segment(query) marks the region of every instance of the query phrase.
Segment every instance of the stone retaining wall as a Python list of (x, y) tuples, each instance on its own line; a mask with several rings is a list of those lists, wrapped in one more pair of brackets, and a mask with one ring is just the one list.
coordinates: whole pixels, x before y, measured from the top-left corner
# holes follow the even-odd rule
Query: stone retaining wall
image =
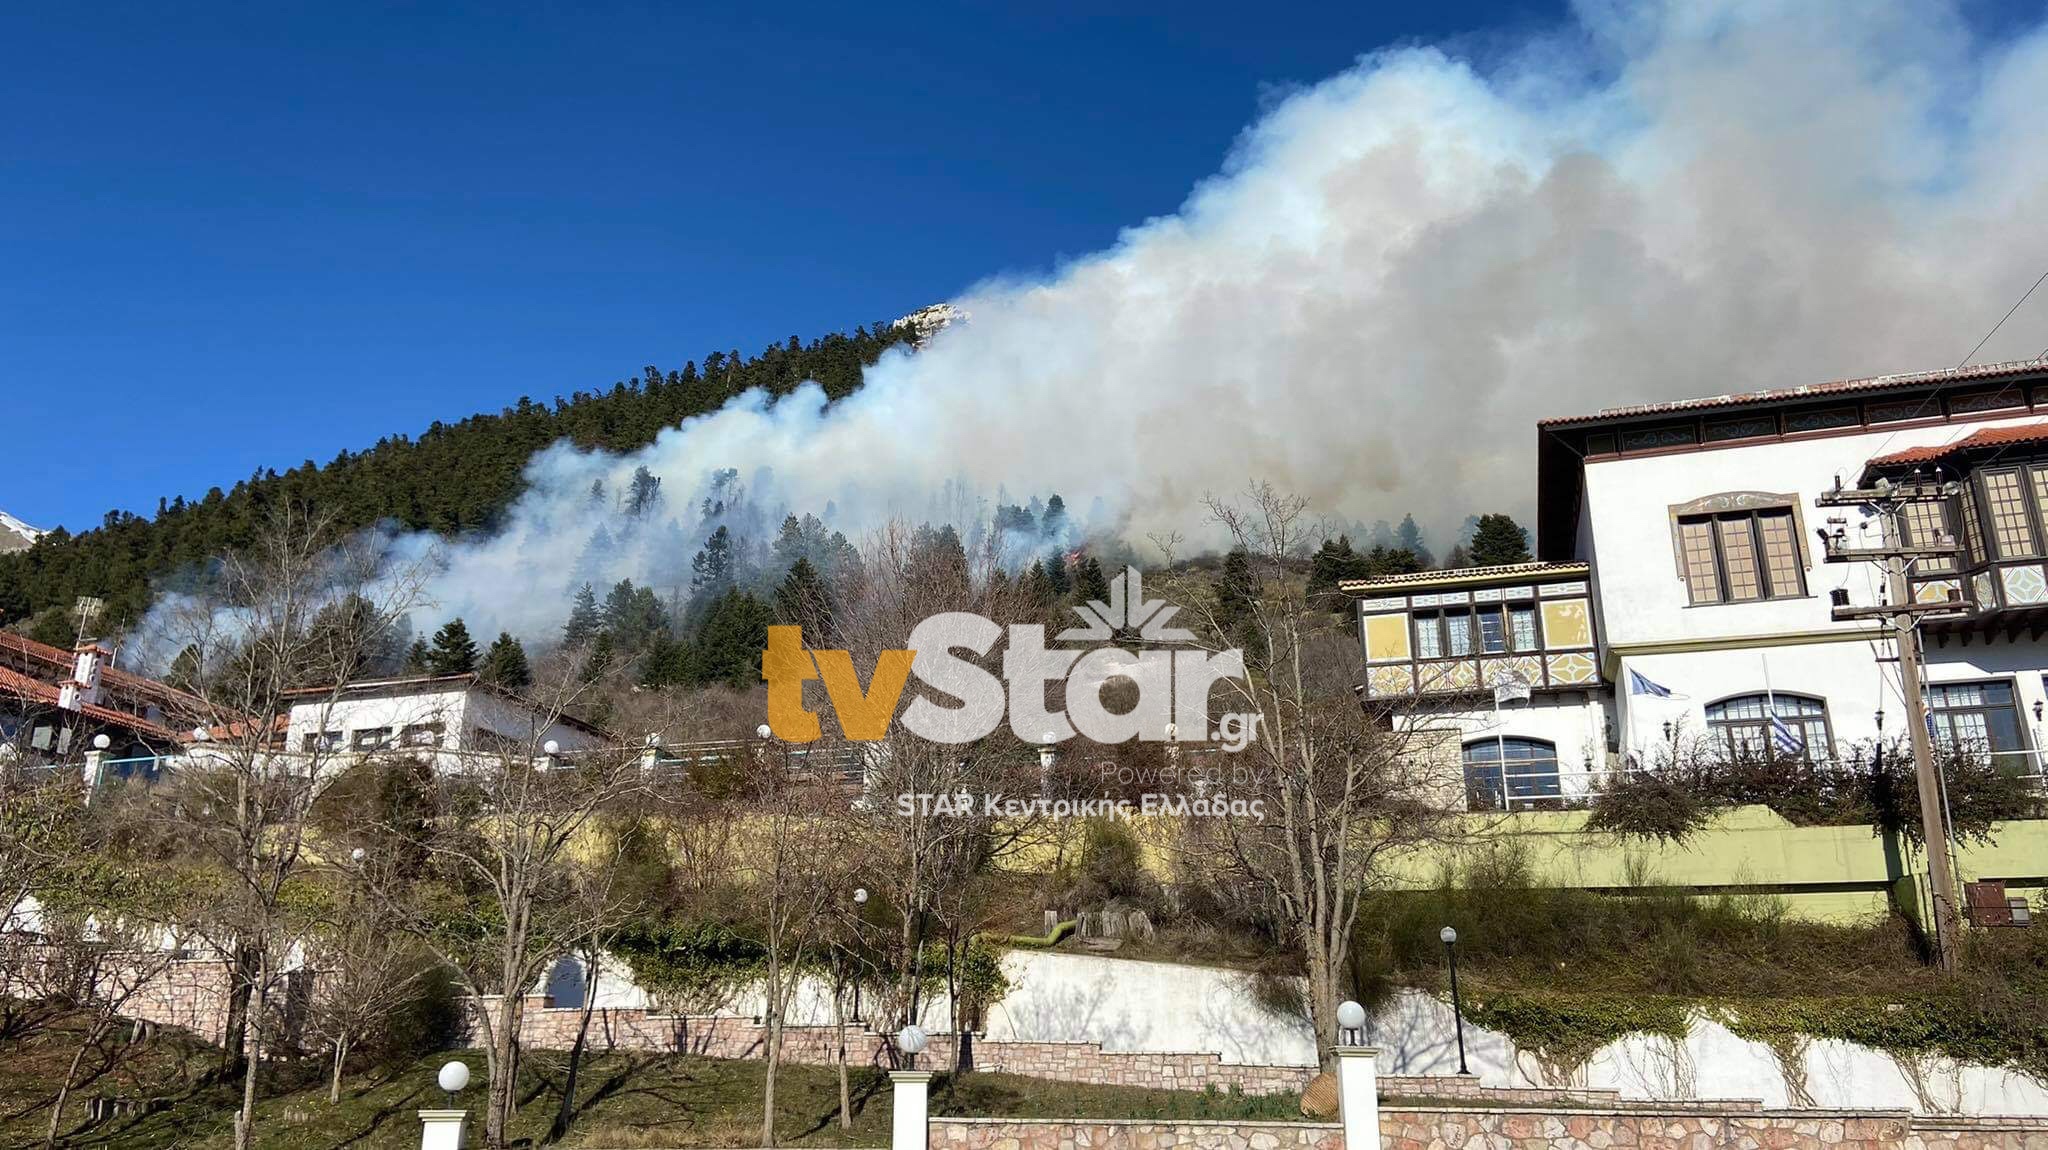
[[(1107, 1052), (1097, 1043), (987, 1041), (975, 1036), (971, 1044), (975, 1069), (1074, 1083), (1196, 1090), (1207, 1088), (1251, 1094), (1299, 1093), (1317, 1071), (1312, 1067), (1227, 1064), (1214, 1052)], [(593, 1012), (587, 1041), (592, 1049), (694, 1053), (717, 1058), (761, 1058), (766, 1052), (767, 1029), (750, 1018), (656, 1014), (640, 1009), (600, 1009)], [(790, 1063), (834, 1064), (842, 1037), (850, 1064), (893, 1066), (891, 1043), (861, 1023), (843, 1026), (785, 1026), (782, 1058)], [(543, 996), (530, 996), (524, 1010), (520, 1041), (526, 1049), (565, 1050), (572, 1046), (583, 1015), (579, 1008), (553, 1008)], [(932, 1035), (919, 1063), (927, 1067), (951, 1067), (956, 1050), (953, 1035)]]
[[(1598, 1150), (1807, 1150), (2048, 1150), (2048, 1121), (2034, 1119), (1920, 1120), (1903, 1111), (1824, 1112), (1804, 1111), (1706, 1112), (1696, 1108), (1667, 1105), (1656, 1111), (1548, 1110), (1422, 1108), (1382, 1110), (1382, 1150)], [(1258, 1122), (1199, 1122), (937, 1118), (930, 1125), (931, 1150), (1344, 1150), (1341, 1127), (1333, 1124)]]
[(176, 961), (163, 974), (140, 987), (124, 1006), (123, 1015), (143, 1021), (186, 1029), (209, 1043), (220, 1044), (225, 1038), (227, 1008), (233, 973), (227, 963), (211, 958)]
[[(1098, 1043), (989, 1041), (976, 1035), (971, 1042), (975, 1069), (1078, 1084), (1237, 1092), (1247, 1095), (1302, 1092), (1318, 1070), (1314, 1067), (1229, 1063), (1213, 1052), (1108, 1052)], [(728, 1016), (684, 1016), (653, 1014), (640, 1008), (594, 1011), (588, 1040), (593, 1049), (696, 1053), (710, 1057), (743, 1059), (765, 1057), (766, 1029), (751, 1019)], [(1499, 1088), (1482, 1086), (1475, 1076), (1380, 1076), (1381, 1096), (1409, 1100), (1484, 1099), (1491, 1106), (1577, 1106), (1593, 1109), (1656, 1109), (1669, 1103), (1623, 1100), (1615, 1090), (1535, 1087)], [(572, 1047), (581, 1018), (580, 1008), (553, 1008), (545, 996), (530, 996), (523, 1016), (522, 1043), (527, 1049), (564, 1050)], [(829, 1026), (785, 1026), (784, 1061), (831, 1066), (836, 1060), (840, 1029)], [(843, 1027), (848, 1062), (858, 1066), (893, 1066), (890, 1043), (861, 1023)], [(919, 1064), (929, 1068), (950, 1068), (954, 1059), (954, 1037), (933, 1034)], [(1739, 1113), (1760, 1111), (1761, 1103), (1751, 1099), (1687, 1103), (1693, 1113)]]

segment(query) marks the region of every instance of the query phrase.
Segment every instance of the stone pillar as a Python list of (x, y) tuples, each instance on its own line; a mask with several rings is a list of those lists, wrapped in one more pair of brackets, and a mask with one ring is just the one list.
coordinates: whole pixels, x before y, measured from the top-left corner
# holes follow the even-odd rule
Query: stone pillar
[(421, 1150), (465, 1150), (468, 1146), (467, 1109), (424, 1109), (417, 1112), (422, 1124)]
[(92, 802), (96, 792), (102, 781), (106, 752), (96, 747), (85, 751), (83, 767), (83, 780), (85, 792), (84, 803), (89, 806)]
[(899, 1070), (890, 1072), (893, 1096), (893, 1116), (891, 1150), (926, 1150), (928, 1143), (928, 1085), (933, 1075), (930, 1071)]
[(1376, 1047), (1339, 1046), (1334, 1048), (1337, 1064), (1339, 1106), (1346, 1150), (1378, 1150), (1381, 1145), (1377, 1094)]

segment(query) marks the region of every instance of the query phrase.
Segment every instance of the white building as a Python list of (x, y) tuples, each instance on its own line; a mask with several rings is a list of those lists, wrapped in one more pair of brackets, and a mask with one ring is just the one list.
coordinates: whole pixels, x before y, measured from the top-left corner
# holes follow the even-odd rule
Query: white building
[[(1885, 580), (1872, 563), (1825, 563), (1816, 532), (1844, 532), (1849, 547), (1879, 545), (1881, 525), (1867, 510), (1816, 506), (1822, 492), (1885, 478), (1954, 485), (1946, 501), (1909, 505), (1912, 543), (1959, 542), (1958, 558), (1917, 560), (1910, 580), (1916, 600), (1957, 599), (1959, 610), (1922, 621), (1932, 726), (1939, 741), (1991, 753), (2005, 769), (2036, 777), (2048, 678), (2048, 363), (2013, 363), (1631, 407), (1544, 421), (1539, 426), (1537, 562), (1512, 567), (1435, 572), (1345, 584), (1358, 599), (1369, 696), (1402, 700), (1426, 721), (1456, 733), (1475, 805), (1534, 805), (1583, 790), (1595, 773), (1648, 754), (1672, 730), (1697, 733), (1730, 750), (1762, 749), (1770, 738), (1769, 705), (1794, 733), (1802, 758), (1848, 760), (1876, 741), (1905, 733), (1895, 653), (1878, 622), (1835, 622), (1832, 606), (1880, 604)], [(1495, 708), (1491, 685), (1506, 674), (1530, 686), (1530, 700)]]
[(453, 769), (467, 756), (501, 753), (540, 754), (551, 742), (564, 756), (617, 743), (616, 737), (557, 708), (545, 707), (469, 674), (372, 680), (302, 691), (291, 708), (285, 748), (287, 753), (335, 756), (338, 763), (355, 754), (371, 754), (397, 748), (435, 750), (442, 769)]

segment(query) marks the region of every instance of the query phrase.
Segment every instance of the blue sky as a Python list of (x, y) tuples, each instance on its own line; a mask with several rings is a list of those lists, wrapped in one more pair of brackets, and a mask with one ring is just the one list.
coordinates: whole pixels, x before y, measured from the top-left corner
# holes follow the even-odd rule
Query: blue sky
[(902, 314), (995, 273), (1040, 270), (1111, 243), (1119, 228), (1174, 209), (1277, 90), (1323, 78), (1380, 44), (1453, 38), (1472, 50), (1557, 18), (1541, 4), (1340, 5), (1285, 13), (1236, 5), (1177, 4), (1153, 16), (1103, 15), (1096, 5), (738, 7), (724, 12), (649, 5), (603, 9), (288, 4), (227, 8), (15, 6), (0, 26), (0, 405), (12, 432), (0, 459), (0, 507), (40, 526), (91, 527), (110, 506), (150, 513), (160, 495), (197, 495), (268, 465), (281, 468), (530, 396), (545, 399), (734, 346), (744, 349)]

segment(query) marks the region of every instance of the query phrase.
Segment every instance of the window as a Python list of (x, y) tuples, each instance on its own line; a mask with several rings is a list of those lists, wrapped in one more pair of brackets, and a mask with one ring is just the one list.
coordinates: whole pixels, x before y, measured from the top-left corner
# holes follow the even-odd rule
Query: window
[(2025, 749), (2021, 723), (2011, 683), (2004, 681), (1929, 685), (1926, 689), (1930, 728), (1937, 744), (1941, 748), (1981, 753), (2017, 752)]
[(1535, 609), (1532, 603), (1505, 607), (1481, 608), (1477, 614), (1479, 649), (1481, 654), (1499, 654), (1509, 652), (1536, 652), (1539, 648), (1536, 627)]
[(1414, 622), (1415, 630), (1415, 652), (1418, 659), (1431, 659), (1440, 658), (1443, 654), (1440, 616), (1435, 613), (1416, 614)]
[(1804, 559), (1798, 542), (1793, 511), (1787, 507), (1678, 517), (1677, 525), (1681, 570), (1693, 605), (1805, 596), (1803, 580)]
[(382, 750), (391, 743), (391, 731), (387, 728), (356, 729), (351, 735), (351, 748), (357, 752), (374, 752)]
[(1486, 654), (1497, 654), (1507, 651), (1508, 639), (1503, 611), (1499, 608), (1489, 608), (1478, 611), (1480, 650)]
[(2033, 531), (2020, 474), (2018, 470), (1984, 473), (1982, 480), (1993, 541), (2001, 559), (2030, 556), (2036, 553)]
[(1458, 611), (1417, 613), (1414, 618), (1415, 634), (1415, 651), (1417, 659), (1432, 659), (1446, 657), (1467, 657), (1473, 654), (1472, 614), (1468, 611)]
[(444, 729), (441, 723), (410, 724), (404, 728), (401, 739), (402, 745), (408, 747), (433, 747), (439, 745)]
[(1536, 614), (1534, 605), (1510, 606), (1511, 631), (1514, 650), (1521, 652), (1533, 652), (1539, 649), (1536, 625)]
[[(1947, 503), (1932, 501), (1912, 501), (1900, 505), (1908, 545), (1925, 546), (1946, 545), (1954, 542), (1949, 524), (1949, 511)], [(1956, 569), (1952, 558), (1930, 556), (1919, 559), (1914, 566), (1915, 574), (1934, 574), (1951, 573)]]
[(303, 735), (302, 746), (303, 751), (311, 753), (335, 751), (341, 749), (343, 737), (342, 732), (338, 730), (319, 731)]
[[(1710, 735), (1731, 759), (1796, 758), (1809, 761), (1832, 758), (1832, 739), (1824, 700), (1782, 693), (1756, 694), (1729, 698), (1706, 706), (1705, 712)], [(1779, 722), (1774, 725), (1769, 716), (1772, 702)]]
[(1446, 643), (1446, 653), (1453, 657), (1463, 657), (1472, 655), (1472, 633), (1469, 611), (1448, 611), (1443, 615)]
[(1539, 800), (1558, 798), (1561, 793), (1557, 756), (1554, 743), (1521, 737), (1475, 741), (1462, 749), (1469, 810), (1511, 810), (1516, 803), (1532, 804)]

